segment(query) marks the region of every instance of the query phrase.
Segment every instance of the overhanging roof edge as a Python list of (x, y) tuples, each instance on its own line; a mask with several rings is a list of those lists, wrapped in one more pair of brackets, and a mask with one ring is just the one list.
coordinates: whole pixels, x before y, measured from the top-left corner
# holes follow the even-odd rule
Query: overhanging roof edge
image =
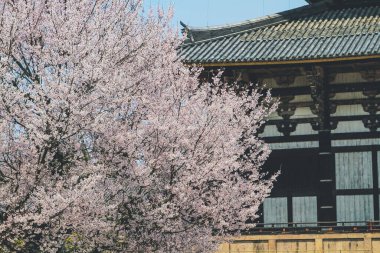
[(325, 63), (345, 61), (367, 60), (376, 59), (380, 59), (380, 54), (378, 55), (353, 56), (345, 57), (326, 58), (312, 59), (296, 60), (274, 61), (268, 61), (246, 62), (228, 62), (206, 63), (198, 63), (184, 62), (185, 65), (196, 65), (204, 67), (225, 67), (242, 66), (240, 67), (249, 66), (254, 66), (277, 65), (283, 65), (300, 64), (321, 63)]

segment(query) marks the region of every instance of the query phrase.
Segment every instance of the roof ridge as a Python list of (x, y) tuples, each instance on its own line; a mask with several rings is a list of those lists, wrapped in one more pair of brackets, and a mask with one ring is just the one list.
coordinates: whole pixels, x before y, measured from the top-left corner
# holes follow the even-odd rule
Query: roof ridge
[(234, 32), (236, 33), (230, 33), (223, 35), (215, 37), (208, 38), (206, 39), (188, 43), (183, 44), (181, 47), (184, 47), (198, 44), (205, 43), (205, 42), (218, 40), (222, 38), (226, 38), (235, 36), (239, 34), (243, 34), (247, 32), (251, 32), (252, 31), (257, 30), (273, 25), (275, 25), (283, 23), (285, 21), (278, 21), (280, 22), (265, 25), (258, 27), (250, 28), (245, 30)]
[[(186, 47), (192, 45), (200, 44), (209, 42), (210, 41), (215, 41), (224, 38), (232, 37), (237, 35), (255, 31), (256, 30), (260, 30), (269, 27), (279, 25), (290, 21), (292, 20), (286, 19), (282, 19), (275, 22), (273, 22), (261, 25), (262, 26), (257, 26), (231, 33), (223, 34), (219, 36), (211, 37), (200, 40), (197, 41), (184, 43), (181, 47)], [(365, 9), (369, 7), (367, 6), (357, 6), (355, 7), (349, 6), (346, 7), (341, 9), (339, 9), (339, 11), (348, 10), (361, 9)], [(301, 18), (309, 15), (305, 14), (295, 18)], [(313, 15), (317, 14), (323, 11), (325, 9), (323, 9), (318, 12), (311, 14)], [(363, 24), (358, 24), (354, 27), (359, 27)], [(377, 30), (373, 32), (368, 32), (371, 33), (371, 34), (377, 32)], [(324, 29), (316, 28), (318, 30), (322, 30)], [(337, 11), (337, 9), (333, 9), (333, 11)], [(341, 35), (343, 36), (347, 36), (347, 34), (345, 35)], [(380, 6), (377, 7), (380, 8)]]
[[(280, 23), (281, 22), (285, 22), (289, 20), (290, 16), (296, 14), (296, 16), (291, 17), (304, 17), (302, 16), (318, 13), (326, 9), (326, 4), (316, 4), (313, 6), (307, 5), (292, 9), (268, 15), (254, 19), (241, 22), (233, 24), (229, 24), (211, 27), (201, 28), (188, 26), (182, 22), (179, 23), (183, 26), (183, 31), (188, 33), (191, 43), (202, 41), (231, 34), (233, 34), (267, 26)], [(214, 32), (216, 33), (218, 32), (222, 34), (218, 36), (210, 34)], [(195, 37), (200, 37), (192, 41), (195, 34)], [(238, 29), (237, 31), (233, 31), (233, 29)], [(241, 29), (238, 28), (241, 27)]]
[(342, 8), (330, 8), (326, 11), (312, 12), (303, 16), (284, 19), (275, 19), (276, 22), (272, 22), (259, 26), (225, 34), (215, 34), (211, 37), (199, 40), (192, 43), (187, 43), (178, 48), (179, 58), (184, 62), (190, 63), (213, 64), (256, 62), (273, 62), (297, 60), (318, 59), (322, 60), (340, 57), (362, 56), (373, 55), (380, 59), (380, 25), (380, 4), (375, 6), (346, 6)]
[[(309, 5), (305, 5), (299, 7), (284, 11), (262, 16), (256, 18), (245, 20), (240, 22), (223, 24), (223, 25), (208, 26), (204, 27), (195, 27), (189, 26), (181, 22), (181, 24), (183, 27), (188, 29), (192, 31), (203, 31), (218, 30), (222, 30), (234, 27), (238, 27), (244, 25), (254, 24), (259, 22), (268, 21), (281, 17), (282, 17), (290, 13), (297, 11), (301, 12), (299, 11), (306, 9), (315, 9), (314, 5), (313, 8)], [(317, 5), (321, 5), (323, 4), (319, 4)]]
[(320, 2), (312, 5), (307, 5), (281, 12), (250, 20), (248, 20), (238, 23), (210, 27), (200, 28), (188, 26), (181, 22), (183, 27), (183, 31), (187, 32), (188, 39), (183, 43), (186, 45), (200, 42), (201, 43), (211, 40), (228, 37), (228, 36), (264, 28), (269, 26), (276, 25), (295, 19), (299, 19), (305, 17), (322, 13), (326, 11), (348, 10), (363, 9), (368, 8), (367, 4), (363, 6), (356, 4), (352, 6), (350, 5), (338, 9), (324, 2)]

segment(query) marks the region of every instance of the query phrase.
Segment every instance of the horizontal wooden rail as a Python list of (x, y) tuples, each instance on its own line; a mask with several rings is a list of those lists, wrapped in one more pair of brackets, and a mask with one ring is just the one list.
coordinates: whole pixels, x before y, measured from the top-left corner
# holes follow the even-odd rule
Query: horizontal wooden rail
[(329, 222), (315, 222), (293, 223), (260, 223), (256, 224), (256, 227), (249, 230), (242, 234), (248, 235), (253, 234), (270, 234), (293, 233), (329, 233), (333, 232), (340, 233), (344, 233), (371, 232), (380, 232), (380, 221), (333, 221)]
[(326, 233), (300, 233), (264, 234), (243, 235), (235, 238), (232, 238), (230, 242), (222, 244), (216, 253), (299, 253), (375, 253), (380, 253), (380, 232), (375, 232), (338, 233), (333, 231)]

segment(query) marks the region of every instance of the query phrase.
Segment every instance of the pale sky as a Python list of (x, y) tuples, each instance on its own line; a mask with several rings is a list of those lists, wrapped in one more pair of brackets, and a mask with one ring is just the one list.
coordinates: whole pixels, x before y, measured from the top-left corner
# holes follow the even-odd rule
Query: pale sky
[(174, 5), (175, 14), (173, 22), (174, 25), (179, 25), (180, 20), (186, 24), (191, 26), (200, 27), (228, 24), (234, 23), (267, 15), (302, 6), (307, 4), (305, 0), (145, 0), (144, 6), (147, 8), (159, 5), (162, 7), (167, 8), (170, 4)]

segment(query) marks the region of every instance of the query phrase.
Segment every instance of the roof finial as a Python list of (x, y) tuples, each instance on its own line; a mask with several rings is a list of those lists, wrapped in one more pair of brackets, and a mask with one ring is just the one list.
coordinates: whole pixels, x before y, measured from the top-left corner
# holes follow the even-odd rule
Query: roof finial
[(191, 31), (188, 26), (188, 24), (187, 26), (184, 22), (180, 21), (180, 25), (184, 28), (181, 29), (182, 34), (186, 34), (188, 38), (189, 38), (191, 42), (194, 42), (194, 39), (191, 33)]

